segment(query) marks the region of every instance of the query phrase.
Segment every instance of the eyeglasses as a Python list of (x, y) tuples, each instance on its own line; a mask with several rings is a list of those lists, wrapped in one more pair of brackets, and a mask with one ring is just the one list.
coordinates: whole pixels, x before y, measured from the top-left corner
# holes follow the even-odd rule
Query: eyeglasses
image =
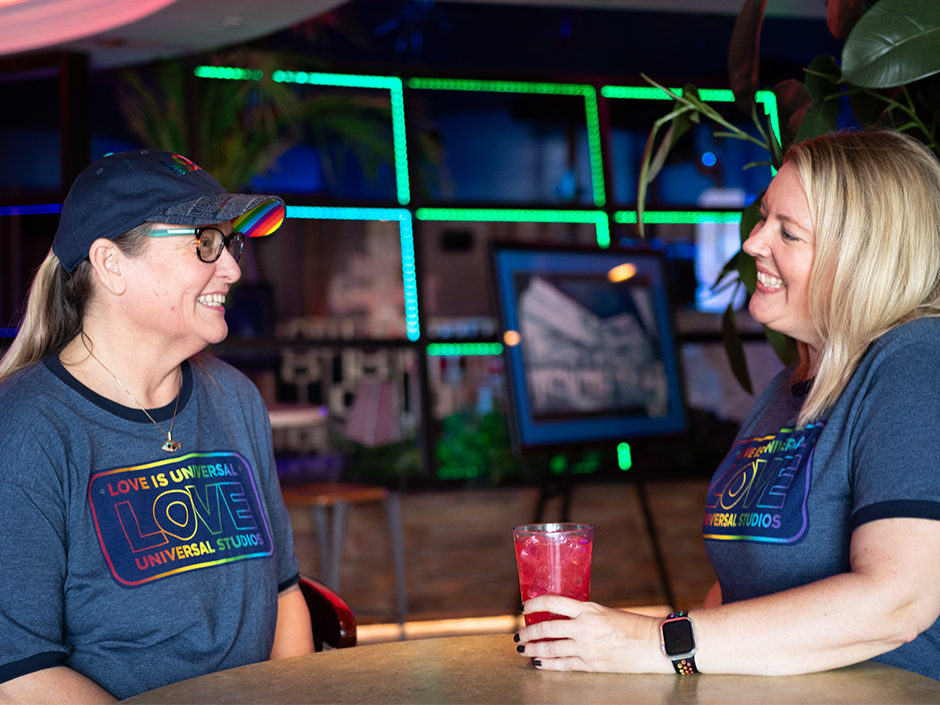
[(240, 232), (233, 232), (230, 236), (213, 226), (205, 226), (193, 228), (173, 228), (163, 229), (159, 228), (150, 230), (147, 234), (153, 237), (157, 237), (185, 235), (192, 235), (196, 236), (197, 256), (203, 263), (214, 263), (220, 258), (223, 249), (227, 249), (237, 263), (242, 253), (244, 242), (244, 235)]

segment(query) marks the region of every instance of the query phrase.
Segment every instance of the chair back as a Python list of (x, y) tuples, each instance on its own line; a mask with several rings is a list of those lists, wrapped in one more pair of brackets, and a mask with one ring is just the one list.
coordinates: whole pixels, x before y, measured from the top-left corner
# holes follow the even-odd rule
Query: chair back
[(334, 648), (345, 648), (355, 646), (357, 642), (357, 624), (354, 614), (346, 602), (338, 595), (324, 584), (305, 575), (301, 575), (299, 584), (309, 610), (313, 632), (315, 651), (322, 651), (324, 643)]

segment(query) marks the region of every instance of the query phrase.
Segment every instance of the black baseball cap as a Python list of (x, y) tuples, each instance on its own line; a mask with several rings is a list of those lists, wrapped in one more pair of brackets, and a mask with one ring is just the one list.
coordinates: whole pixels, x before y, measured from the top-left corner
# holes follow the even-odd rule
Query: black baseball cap
[(77, 177), (65, 199), (52, 249), (67, 272), (72, 272), (88, 255), (91, 244), (98, 238), (113, 239), (145, 222), (156, 222), (195, 227), (234, 220), (245, 215), (250, 227), (239, 229), (248, 237), (268, 235), (279, 227), (285, 215), (285, 204), (281, 198), (269, 195), (231, 194), (206, 171), (181, 155), (159, 150), (136, 150), (111, 154), (94, 162)]

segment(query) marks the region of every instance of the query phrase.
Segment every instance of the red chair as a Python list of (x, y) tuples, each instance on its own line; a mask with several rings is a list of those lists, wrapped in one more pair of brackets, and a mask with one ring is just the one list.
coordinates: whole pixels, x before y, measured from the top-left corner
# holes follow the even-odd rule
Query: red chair
[(346, 602), (338, 595), (325, 585), (309, 577), (301, 575), (299, 584), (310, 613), (314, 639), (315, 651), (322, 651), (324, 643), (336, 649), (355, 646), (357, 642), (357, 624), (355, 616)]

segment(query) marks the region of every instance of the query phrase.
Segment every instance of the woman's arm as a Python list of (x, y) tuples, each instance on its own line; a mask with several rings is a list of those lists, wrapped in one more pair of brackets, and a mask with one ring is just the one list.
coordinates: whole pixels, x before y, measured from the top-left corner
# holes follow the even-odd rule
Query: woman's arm
[(70, 703), (77, 705), (115, 703), (117, 699), (88, 678), (69, 668), (62, 666), (58, 666), (33, 672), (0, 684), (0, 705), (23, 703), (31, 705)]
[(299, 586), (295, 585), (282, 591), (278, 597), (278, 611), (274, 643), (270, 657), (271, 660), (306, 654), (314, 652), (313, 637), (310, 616), (307, 605)]
[[(940, 613), (940, 521), (904, 518), (879, 520), (859, 527), (853, 534), (850, 552), (851, 572), (769, 596), (692, 612), (697, 646), (696, 662), (701, 672), (776, 675), (822, 671), (863, 661), (887, 652), (911, 640), (934, 623)], [(659, 620), (553, 596), (544, 596), (525, 603), (525, 612), (548, 611), (572, 617), (571, 621), (542, 622), (518, 632), (524, 656), (539, 659), (541, 668), (553, 670), (593, 670), (635, 672), (672, 672), (672, 666), (659, 649)], [(532, 643), (543, 637), (562, 637), (561, 641)]]
[(702, 608), (712, 608), (720, 606), (722, 603), (722, 596), (720, 584), (717, 580), (707, 594)]

